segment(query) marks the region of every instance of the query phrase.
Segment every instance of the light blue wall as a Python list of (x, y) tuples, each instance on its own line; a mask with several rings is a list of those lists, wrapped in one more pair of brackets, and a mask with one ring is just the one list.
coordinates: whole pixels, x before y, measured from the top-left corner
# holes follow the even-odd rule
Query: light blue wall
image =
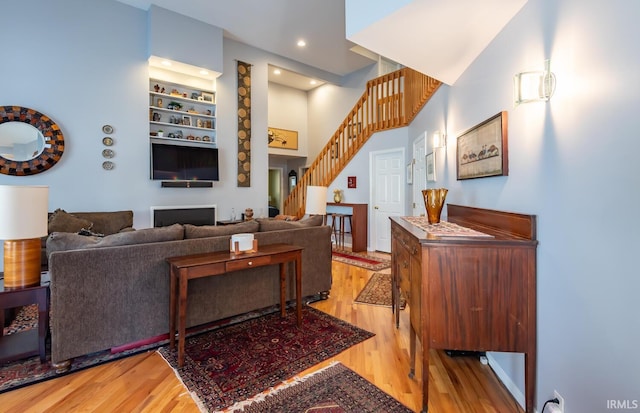
[[(0, 13), (0, 35), (11, 45), (3, 48), (0, 63), (0, 105), (17, 105), (33, 108), (49, 116), (59, 124), (64, 134), (66, 147), (60, 162), (44, 173), (25, 177), (0, 175), (0, 185), (48, 185), (50, 189), (49, 211), (62, 207), (68, 211), (108, 211), (130, 209), (134, 211), (134, 227), (141, 228), (150, 226), (150, 206), (217, 204), (220, 217), (228, 217), (232, 207), (239, 211), (251, 206), (256, 211), (267, 209), (268, 167), (266, 131), (267, 127), (268, 63), (276, 63), (295, 68), (293, 64), (279, 57), (234, 41), (224, 40), (223, 74), (217, 81), (218, 125), (218, 139), (220, 151), (220, 180), (212, 189), (194, 188), (186, 189), (160, 188), (160, 183), (149, 180), (147, 29), (147, 12), (113, 1), (58, 0), (54, 3), (44, 0), (27, 0), (19, 2), (5, 2)], [(239, 189), (236, 184), (237, 124), (236, 59), (252, 64), (252, 187)], [(109, 172), (102, 169), (102, 127), (105, 123), (114, 126), (115, 169)], [(0, 250), (0, 270), (2, 266), (2, 255)]]
[[(453, 86), (441, 88), (411, 126), (409, 136), (415, 136), (423, 130), (448, 129), (448, 145), (438, 160), (438, 184), (450, 189), (447, 202), (534, 214), (538, 216), (538, 412), (556, 388), (565, 397), (566, 413), (607, 412), (607, 400), (640, 400), (640, 359), (636, 350), (640, 339), (640, 279), (635, 255), (640, 249), (637, 215), (640, 193), (638, 189), (640, 140), (637, 135), (640, 125), (640, 58), (637, 41), (640, 36), (640, 1), (618, 0), (610, 2), (586, 2), (578, 0), (530, 0), (525, 6)], [(456, 182), (455, 143), (458, 133), (503, 110), (509, 111), (509, 176)], [(514, 108), (512, 102), (512, 77), (516, 72), (542, 67), (545, 58), (551, 58), (551, 67), (557, 77), (556, 93), (549, 103), (531, 103)], [(524, 394), (522, 357), (493, 353), (498, 363)]]

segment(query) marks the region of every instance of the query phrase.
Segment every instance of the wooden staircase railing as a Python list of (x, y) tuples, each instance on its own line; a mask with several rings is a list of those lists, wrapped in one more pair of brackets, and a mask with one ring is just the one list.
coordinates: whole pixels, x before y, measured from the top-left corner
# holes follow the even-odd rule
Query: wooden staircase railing
[(375, 132), (407, 126), (419, 112), (424, 105), (440, 86), (440, 81), (408, 68), (404, 68), (369, 81), (363, 94), (314, 161), (284, 202), (283, 214), (303, 217), (305, 209), (306, 188), (310, 185), (319, 186), (328, 186), (338, 175), (372, 135)]

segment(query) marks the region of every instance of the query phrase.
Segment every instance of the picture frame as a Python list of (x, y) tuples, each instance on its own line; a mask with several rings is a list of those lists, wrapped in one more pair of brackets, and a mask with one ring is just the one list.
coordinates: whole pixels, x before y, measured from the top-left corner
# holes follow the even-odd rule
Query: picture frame
[(209, 102), (213, 103), (215, 100), (215, 96), (213, 93), (203, 92), (201, 93), (202, 101)]
[(436, 182), (436, 169), (435, 152), (432, 152), (426, 155), (426, 176), (427, 182)]
[(456, 158), (457, 168), (457, 180), (462, 180), (496, 176), (508, 176), (508, 154), (507, 111), (502, 111), (461, 134), (457, 139)]
[(268, 147), (273, 148), (283, 149), (298, 150), (298, 133), (297, 131), (268, 127)]
[(192, 126), (192, 120), (191, 116), (183, 115), (182, 120), (182, 125), (187, 126)]
[(406, 175), (406, 180), (407, 184), (412, 184), (413, 182), (413, 162), (407, 164)]

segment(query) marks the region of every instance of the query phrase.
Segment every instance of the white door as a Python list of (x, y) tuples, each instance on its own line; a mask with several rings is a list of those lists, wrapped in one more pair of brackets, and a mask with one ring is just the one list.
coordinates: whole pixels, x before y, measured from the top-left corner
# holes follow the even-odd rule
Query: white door
[(413, 141), (413, 173), (412, 196), (412, 216), (424, 216), (426, 213), (423, 199), (422, 190), (426, 188), (426, 131)]
[(371, 226), (373, 250), (391, 252), (390, 216), (400, 216), (404, 214), (405, 208), (405, 194), (406, 176), (405, 151), (403, 147), (391, 150), (372, 152), (370, 156), (371, 175), (372, 179), (371, 190)]

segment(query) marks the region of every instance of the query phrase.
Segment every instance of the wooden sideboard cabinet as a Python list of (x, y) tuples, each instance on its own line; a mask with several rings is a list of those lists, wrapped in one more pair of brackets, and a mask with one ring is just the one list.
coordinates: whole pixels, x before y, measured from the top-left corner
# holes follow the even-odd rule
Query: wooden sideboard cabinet
[(493, 237), (442, 237), (433, 235), (400, 217), (391, 217), (392, 255), (392, 285), (393, 307), (398, 327), (399, 295), (402, 290), (409, 304), (410, 319), (411, 377), (415, 371), (416, 349), (416, 337), (420, 338), (422, 346), (423, 412), (427, 412), (428, 405), (429, 349), (517, 352), (525, 354), (525, 386), (526, 412), (533, 412), (536, 378), (536, 216), (447, 204), (447, 221), (487, 234)]

